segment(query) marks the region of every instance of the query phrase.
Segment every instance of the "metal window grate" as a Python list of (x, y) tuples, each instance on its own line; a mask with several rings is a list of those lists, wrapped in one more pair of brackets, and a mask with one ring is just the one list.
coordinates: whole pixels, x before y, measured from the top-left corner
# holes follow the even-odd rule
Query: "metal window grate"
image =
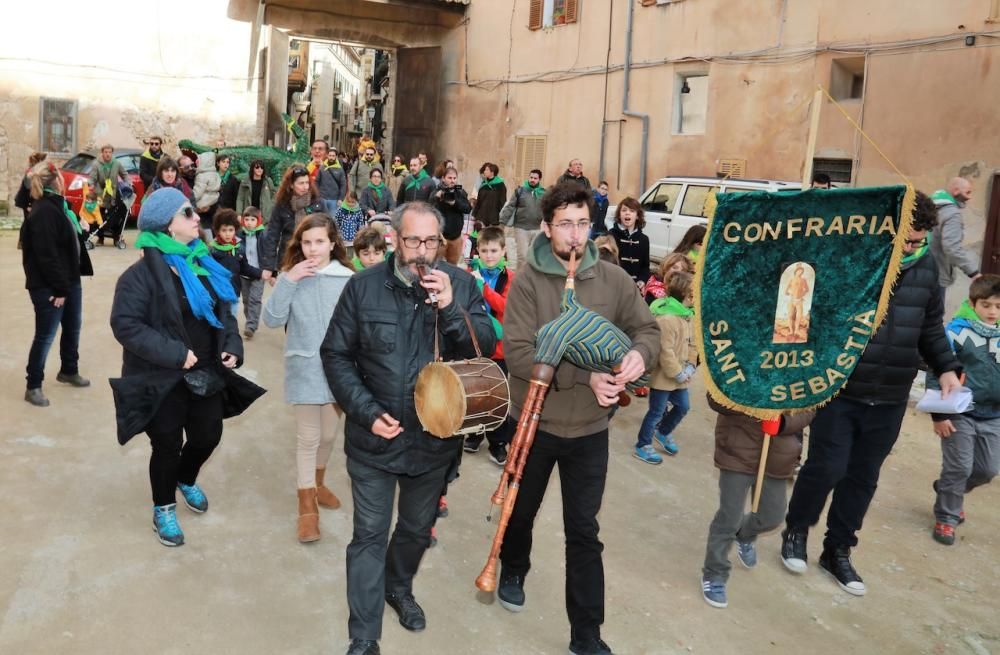
[(853, 160), (848, 159), (813, 158), (813, 174), (820, 173), (825, 173), (830, 176), (832, 182), (837, 183), (850, 183), (852, 179)]

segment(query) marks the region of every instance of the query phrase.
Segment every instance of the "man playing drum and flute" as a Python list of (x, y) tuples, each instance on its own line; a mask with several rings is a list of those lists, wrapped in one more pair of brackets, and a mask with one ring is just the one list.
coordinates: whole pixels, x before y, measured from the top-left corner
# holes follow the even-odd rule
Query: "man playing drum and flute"
[[(346, 552), (350, 647), (347, 655), (378, 655), (385, 602), (397, 612), (401, 626), (414, 632), (426, 628), (425, 614), (413, 597), (412, 582), (429, 541), (440, 493), (452, 468), (457, 465), (462, 439), (437, 439), (423, 429), (415, 411), (414, 390), (418, 373), (434, 359), (438, 347), (443, 360), (476, 357), (475, 336), (483, 352), (494, 352), (496, 337), (482, 297), (471, 274), (438, 259), (443, 253), (443, 218), (433, 207), (419, 201), (400, 205), (391, 216), (399, 247), (387, 261), (357, 273), (345, 286), (320, 351), (327, 379), (339, 405), (346, 411), (345, 446), (354, 507), (352, 539)], [(390, 542), (388, 538), (396, 486), (399, 490), (398, 519)]]
[(608, 468), (609, 414), (626, 384), (638, 380), (656, 361), (660, 348), (659, 328), (631, 278), (621, 268), (600, 260), (596, 246), (588, 239), (592, 198), (590, 192), (573, 183), (562, 183), (548, 190), (541, 200), (542, 232), (536, 237), (528, 253), (527, 266), (520, 267), (511, 288), (506, 308), (503, 344), (510, 373), (511, 416), (520, 414), (535, 362), (537, 330), (559, 316), (569, 267), (576, 264), (575, 291), (580, 304), (607, 319), (631, 339), (632, 345), (618, 364), (617, 374), (591, 372), (562, 360), (546, 394), (536, 436), (525, 462), (519, 490), (500, 550), (501, 571), (497, 592), (500, 605), (511, 611), (520, 611), (525, 605), (524, 580), (529, 570), (533, 523), (555, 464), (559, 466), (566, 548), (566, 606), (571, 629), (570, 652), (578, 655), (611, 654), (609, 647), (601, 640), (600, 629), (604, 619), (604, 576), (597, 515), (601, 505)]

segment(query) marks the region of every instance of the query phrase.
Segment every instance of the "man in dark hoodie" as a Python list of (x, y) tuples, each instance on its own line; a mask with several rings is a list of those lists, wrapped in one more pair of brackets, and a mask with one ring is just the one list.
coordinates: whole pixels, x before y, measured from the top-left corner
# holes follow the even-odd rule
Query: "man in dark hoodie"
[(575, 290), (580, 303), (608, 319), (632, 339), (632, 348), (623, 358), (619, 374), (592, 373), (562, 361), (548, 391), (535, 440), (524, 467), (519, 494), (511, 516), (500, 555), (502, 566), (497, 593), (500, 604), (510, 611), (518, 612), (525, 606), (524, 580), (530, 568), (532, 527), (554, 467), (559, 465), (566, 544), (566, 606), (571, 629), (570, 652), (579, 655), (610, 655), (611, 650), (599, 637), (604, 617), (604, 572), (596, 517), (602, 502), (608, 466), (609, 408), (617, 403), (619, 393), (656, 363), (660, 349), (659, 328), (630, 277), (620, 268), (599, 259), (596, 246), (589, 239), (592, 193), (575, 183), (562, 183), (548, 190), (542, 198), (542, 232), (534, 239), (526, 262), (512, 282), (505, 310), (503, 346), (510, 374), (511, 416), (518, 416), (530, 382), (535, 356), (535, 336), (539, 328), (559, 315), (571, 251), (577, 255)]
[(809, 528), (817, 523), (832, 490), (833, 496), (827, 518), (827, 529), (819, 564), (846, 592), (860, 596), (866, 592), (865, 584), (852, 565), (850, 554), (877, 486), (881, 466), (895, 444), (906, 411), (909, 391), (921, 356), (939, 379), (943, 396), (960, 387), (957, 372), (961, 369), (944, 332), (941, 294), (935, 261), (929, 254), (928, 235), (938, 221), (934, 202), (918, 191), (910, 232), (905, 243), (902, 264), (883, 324), (874, 333), (840, 394), (818, 411), (811, 426), (808, 456), (798, 475), (789, 505), (781, 550), (782, 562), (791, 572), (801, 574), (807, 569), (807, 537)]

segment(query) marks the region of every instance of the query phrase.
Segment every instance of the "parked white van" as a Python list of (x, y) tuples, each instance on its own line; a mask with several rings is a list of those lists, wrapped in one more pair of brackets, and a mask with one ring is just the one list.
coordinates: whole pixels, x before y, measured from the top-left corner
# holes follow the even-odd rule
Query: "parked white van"
[[(643, 209), (646, 225), (643, 231), (650, 240), (650, 260), (658, 261), (671, 252), (691, 226), (707, 224), (705, 206), (710, 195), (717, 193), (759, 191), (799, 191), (802, 183), (767, 180), (735, 179), (723, 179), (708, 177), (672, 177), (659, 178), (640, 198), (639, 202)], [(607, 213), (609, 226), (613, 225), (616, 206), (610, 206)]]

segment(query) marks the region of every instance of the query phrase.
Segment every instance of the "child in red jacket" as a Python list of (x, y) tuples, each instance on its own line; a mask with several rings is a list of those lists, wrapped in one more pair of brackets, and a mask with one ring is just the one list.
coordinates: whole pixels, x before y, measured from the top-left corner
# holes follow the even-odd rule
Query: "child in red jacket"
[[(488, 226), (479, 231), (477, 240), (478, 256), (473, 259), (471, 272), (476, 278), (489, 310), (497, 336), (497, 346), (491, 357), (507, 373), (502, 344), (502, 327), (507, 298), (514, 275), (506, 266), (505, 251), (505, 236), (502, 228), (495, 226)], [(513, 423), (509, 417), (506, 423), (485, 435), (489, 443), (490, 460), (501, 466), (506, 462), (507, 446), (513, 433)], [(465, 439), (464, 452), (477, 453), (483, 440), (483, 435), (471, 435)]]

